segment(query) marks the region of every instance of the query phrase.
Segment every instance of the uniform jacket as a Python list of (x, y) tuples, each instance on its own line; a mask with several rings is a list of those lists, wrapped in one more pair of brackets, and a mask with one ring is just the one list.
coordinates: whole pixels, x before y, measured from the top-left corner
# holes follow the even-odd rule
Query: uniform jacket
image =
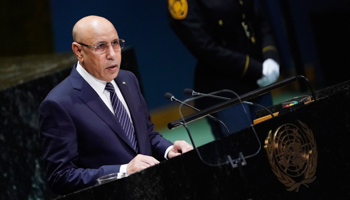
[[(170, 25), (176, 34), (191, 53), (196, 57), (197, 61), (195, 72), (195, 90), (202, 92), (211, 92), (223, 89), (230, 89), (240, 94), (253, 90), (257, 88), (256, 80), (262, 77), (262, 63), (266, 58), (271, 58), (278, 62), (278, 56), (270, 29), (266, 21), (253, 0), (186, 0), (176, 1), (168, 0), (168, 18)], [(248, 38), (243, 25), (248, 29), (250, 35)]]

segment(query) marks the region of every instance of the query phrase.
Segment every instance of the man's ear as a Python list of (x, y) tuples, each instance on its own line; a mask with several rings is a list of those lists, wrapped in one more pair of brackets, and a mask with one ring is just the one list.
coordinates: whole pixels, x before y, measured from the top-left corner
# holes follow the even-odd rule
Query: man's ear
[(72, 45), (72, 49), (75, 55), (79, 61), (79, 62), (83, 63), (83, 57), (82, 50), (83, 50), (81, 45), (75, 42), (73, 42)]

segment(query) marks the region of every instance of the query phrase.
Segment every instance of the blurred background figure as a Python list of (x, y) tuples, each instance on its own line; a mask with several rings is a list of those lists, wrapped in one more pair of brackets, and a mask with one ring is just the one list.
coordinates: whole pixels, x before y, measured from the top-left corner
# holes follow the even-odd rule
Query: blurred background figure
[[(194, 55), (197, 60), (194, 76), (194, 90), (203, 93), (209, 93), (225, 89), (229, 89), (240, 95), (275, 82), (279, 76), (279, 56), (267, 21), (264, 17), (259, 5), (253, 0), (233, 0), (229, 1), (219, 0), (168, 0), (168, 18), (170, 25), (173, 30), (190, 52)], [(260, 107), (251, 107), (244, 105), (245, 109), (248, 113), (249, 121), (244, 117), (245, 113), (241, 106), (237, 105), (216, 113), (217, 117), (227, 125), (231, 133), (238, 131), (248, 126), (255, 117), (255, 112)], [(251, 101), (265, 106), (272, 106), (272, 98), (270, 92)], [(229, 134), (215, 123), (209, 121), (214, 135), (217, 138)], [(207, 98), (202, 101), (196, 101), (196, 106), (201, 109), (214, 105), (218, 100)]]

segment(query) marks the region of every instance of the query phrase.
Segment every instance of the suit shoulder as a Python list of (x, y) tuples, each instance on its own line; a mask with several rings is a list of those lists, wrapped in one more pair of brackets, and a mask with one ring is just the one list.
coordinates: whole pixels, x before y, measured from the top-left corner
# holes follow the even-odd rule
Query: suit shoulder
[(123, 70), (121, 68), (118, 74), (118, 77), (116, 78), (128, 79), (132, 79), (137, 80), (136, 75), (132, 72), (127, 70)]
[(59, 99), (65, 96), (71, 92), (70, 88), (72, 88), (71, 84), (68, 78), (69, 77), (67, 77), (52, 89), (48, 94), (45, 99)]
[(118, 76), (120, 75), (121, 76), (134, 76), (135, 78), (135, 74), (133, 72), (126, 70), (120, 69)]

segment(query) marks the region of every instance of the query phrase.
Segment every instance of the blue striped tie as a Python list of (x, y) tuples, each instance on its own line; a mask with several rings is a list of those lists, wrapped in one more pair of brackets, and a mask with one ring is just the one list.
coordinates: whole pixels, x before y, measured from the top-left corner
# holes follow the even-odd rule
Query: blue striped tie
[(138, 151), (137, 146), (137, 142), (135, 138), (133, 125), (132, 124), (130, 119), (124, 106), (120, 100), (118, 98), (116, 94), (113, 86), (111, 83), (107, 82), (105, 89), (110, 92), (110, 97), (113, 108), (115, 115), (117, 118), (124, 131), (126, 132), (126, 135), (130, 142), (133, 148), (136, 152)]

